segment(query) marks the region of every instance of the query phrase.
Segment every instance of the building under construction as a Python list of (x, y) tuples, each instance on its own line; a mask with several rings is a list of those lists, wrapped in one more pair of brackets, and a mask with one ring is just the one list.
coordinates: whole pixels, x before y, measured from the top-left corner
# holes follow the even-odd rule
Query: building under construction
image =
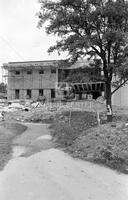
[[(79, 69), (83, 67), (85, 61), (80, 62), (80, 61), (70, 67), (65, 64), (65, 62), (61, 62), (56, 60), (51, 60), (49, 61), (39, 61), (17, 62), (11, 62), (4, 64), (3, 65), (3, 77), (7, 80), (8, 90), (7, 89), (8, 96), (8, 100), (21, 99), (29, 99), (36, 100), (40, 99), (44, 97), (48, 100), (55, 99), (59, 98), (60, 96), (67, 97), (72, 93), (80, 97), (85, 96), (91, 94), (93, 98), (98, 98), (96, 97), (101, 96), (102, 92), (104, 92), (104, 82), (100, 80), (98, 81), (92, 79), (88, 79), (84, 83), (78, 82), (73, 82), (65, 81), (68, 76), (69, 72), (70, 72), (75, 69)], [(88, 78), (91, 76), (92, 72), (96, 74), (98, 72), (94, 72), (94, 68), (93, 70), (90, 69), (91, 74), (84, 75)], [(99, 71), (98, 74), (100, 73), (101, 76), (101, 71)]]

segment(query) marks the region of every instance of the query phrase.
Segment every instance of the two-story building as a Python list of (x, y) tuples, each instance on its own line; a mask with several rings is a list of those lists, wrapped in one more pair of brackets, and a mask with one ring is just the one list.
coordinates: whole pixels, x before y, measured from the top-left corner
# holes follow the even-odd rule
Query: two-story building
[(6, 64), (3, 64), (4, 71), (5, 69), (7, 73), (3, 75), (7, 77), (8, 89), (7, 91), (9, 100), (16, 99), (37, 99), (42, 96), (44, 96), (49, 99), (51, 98), (55, 98), (55, 84), (58, 80), (58, 71), (57, 66), (58, 66), (56, 61), (31, 61), (27, 62), (10, 62)]
[[(55, 98), (59, 95), (57, 91), (57, 87), (58, 83), (63, 83), (66, 79), (70, 71), (70, 75), (71, 73), (71, 69), (73, 73), (77, 74), (79, 70), (78, 71), (75, 69), (81, 68), (83, 74), (83, 69), (87, 64), (85, 60), (76, 62), (76, 64), (69, 66), (67, 65), (69, 64), (64, 61), (54, 60), (51, 60), (47, 61), (39, 61), (17, 62), (11, 62), (4, 64), (3, 65), (3, 69), (7, 72), (4, 77), (7, 77), (8, 91), (7, 90), (8, 96), (8, 100), (21, 99), (29, 99), (36, 100), (42, 97), (44, 97), (48, 100)], [(85, 73), (86, 81), (84, 85), (81, 85), (78, 81), (77, 85), (73, 85), (74, 88), (73, 88), (76, 93), (81, 95), (85, 93), (90, 94), (94, 94), (92, 95), (96, 98), (101, 95), (101, 90), (103, 91), (104, 90), (103, 86), (103, 82), (95, 82), (90, 81), (89, 77), (93, 76), (93, 74), (97, 75), (101, 72), (90, 68), (89, 73)], [(73, 71), (76, 70), (75, 72)]]

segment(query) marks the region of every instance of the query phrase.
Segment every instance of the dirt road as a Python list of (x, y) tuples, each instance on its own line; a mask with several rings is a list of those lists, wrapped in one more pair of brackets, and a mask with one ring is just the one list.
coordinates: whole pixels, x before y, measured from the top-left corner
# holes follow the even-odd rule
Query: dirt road
[[(28, 130), (21, 136), (15, 140), (14, 145), (25, 145), (24, 149), (16, 151), (14, 149), (14, 157), (0, 174), (0, 199), (3, 200), (115, 200), (128, 200), (128, 175), (117, 174), (116, 172), (94, 164), (74, 159), (69, 156), (60, 150), (54, 149), (50, 140), (49, 130), (48, 132), (46, 125), (34, 125), (28, 124)], [(45, 148), (41, 146), (41, 142), (43, 146), (45, 143)], [(23, 155), (20, 157), (20, 153)], [(26, 149), (27, 145), (29, 147)]]

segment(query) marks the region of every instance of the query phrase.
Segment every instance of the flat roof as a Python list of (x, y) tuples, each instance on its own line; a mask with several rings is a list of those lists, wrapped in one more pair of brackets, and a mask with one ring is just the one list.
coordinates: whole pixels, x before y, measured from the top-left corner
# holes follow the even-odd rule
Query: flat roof
[(58, 62), (60, 61), (57, 60), (45, 60), (41, 61), (27, 61), (15, 62), (11, 62), (5, 63), (4, 62), (3, 67), (7, 69), (10, 68), (19, 68), (34, 67), (56, 67), (58, 66)]
[(21, 64), (34, 63), (47, 63), (45, 62), (49, 63), (53, 63), (58, 62), (63, 60), (41, 60), (39, 61), (21, 61), (17, 62), (19, 61), (13, 62), (8, 62), (8, 64)]
[(11, 62), (5, 63), (3, 64), (3, 68), (7, 69), (20, 68), (29, 68), (27, 69), (32, 68), (56, 68), (73, 69), (87, 66), (89, 63), (89, 61), (85, 60), (80, 60), (75, 63), (71, 65), (67, 60), (44, 60), (40, 61), (27, 61), (15, 62)]

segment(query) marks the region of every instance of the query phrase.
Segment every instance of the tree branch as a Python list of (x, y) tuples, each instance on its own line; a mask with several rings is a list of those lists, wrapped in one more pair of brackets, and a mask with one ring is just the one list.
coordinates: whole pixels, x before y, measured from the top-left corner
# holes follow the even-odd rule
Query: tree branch
[(111, 94), (112, 95), (121, 87), (128, 81), (128, 79), (127, 79), (117, 87)]
[(96, 52), (97, 56), (98, 54), (101, 58), (102, 57), (101, 53), (97, 50), (99, 49), (97, 49), (93, 46), (90, 47)]

